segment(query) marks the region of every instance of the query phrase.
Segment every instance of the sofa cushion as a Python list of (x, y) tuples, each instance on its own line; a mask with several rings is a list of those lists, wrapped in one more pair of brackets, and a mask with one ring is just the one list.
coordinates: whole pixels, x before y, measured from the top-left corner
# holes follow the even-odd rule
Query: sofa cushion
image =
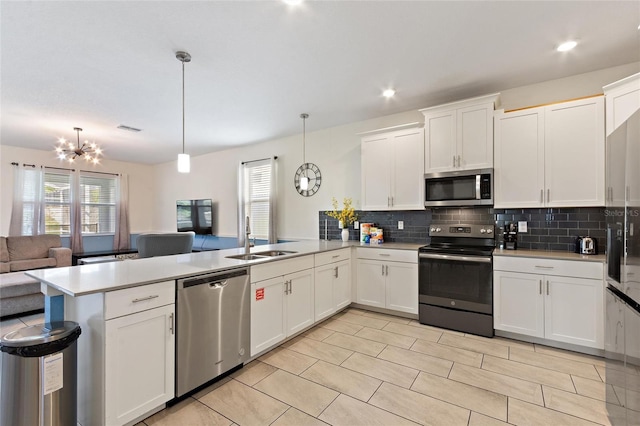
[(25, 236), (7, 237), (7, 244), (10, 260), (13, 261), (31, 259), (38, 259), (47, 258), (49, 255), (49, 248), (56, 247), (61, 247), (61, 240), (59, 235), (40, 235), (36, 236)]
[(10, 264), (10, 269), (12, 272), (19, 271), (24, 271), (34, 269), (50, 267), (56, 267), (56, 259), (52, 258), (45, 258), (43, 259), (32, 259), (13, 261)]
[(28, 276), (21, 272), (16, 272), (0, 275), (0, 297), (1, 299), (20, 296), (37, 293), (41, 293), (41, 289), (40, 282), (34, 278)]
[(0, 262), (7, 262), (10, 260), (7, 246), (7, 242), (6, 237), (0, 237)]
[(10, 272), (10, 263), (8, 262), (3, 262), (1, 263), (0, 264), (0, 274), (2, 274)]

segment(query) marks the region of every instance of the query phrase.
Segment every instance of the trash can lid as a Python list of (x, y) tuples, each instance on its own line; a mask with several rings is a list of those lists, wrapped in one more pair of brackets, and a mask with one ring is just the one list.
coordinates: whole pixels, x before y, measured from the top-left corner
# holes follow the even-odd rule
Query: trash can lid
[(54, 322), (34, 325), (22, 328), (9, 333), (0, 338), (0, 346), (9, 347), (24, 347), (37, 345), (54, 342), (65, 338), (71, 334), (80, 327), (76, 322), (67, 321)]

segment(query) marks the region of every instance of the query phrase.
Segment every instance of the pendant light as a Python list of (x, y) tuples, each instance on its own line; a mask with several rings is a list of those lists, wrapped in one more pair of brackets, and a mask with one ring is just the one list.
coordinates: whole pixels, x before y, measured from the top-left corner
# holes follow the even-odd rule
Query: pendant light
[[(310, 116), (306, 113), (301, 113), (300, 117), (303, 121), (303, 165), (307, 164), (306, 163), (305, 153), (306, 143), (306, 119)], [(306, 169), (303, 176), (300, 179), (300, 189), (304, 190), (308, 190), (309, 184), (309, 178), (307, 174)]]
[(190, 156), (185, 153), (185, 104), (184, 100), (185, 96), (184, 73), (184, 64), (191, 61), (191, 56), (188, 52), (178, 51), (176, 54), (176, 58), (182, 62), (182, 153), (178, 155), (178, 160), (177, 164), (178, 172), (183, 173), (190, 173)]

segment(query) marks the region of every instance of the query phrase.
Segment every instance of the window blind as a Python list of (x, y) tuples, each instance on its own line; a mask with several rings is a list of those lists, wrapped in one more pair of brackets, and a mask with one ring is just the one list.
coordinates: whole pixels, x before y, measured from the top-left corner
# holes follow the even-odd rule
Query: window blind
[(271, 165), (268, 161), (264, 162), (259, 161), (247, 166), (247, 184), (248, 186), (246, 207), (250, 222), (253, 237), (267, 240), (269, 231), (269, 208), (271, 180)]
[(107, 233), (111, 234), (115, 232), (116, 204), (116, 177), (111, 177), (84, 175), (80, 175), (80, 192), (78, 198), (81, 205), (82, 225), (82, 234), (102, 234)]
[[(60, 173), (44, 172), (44, 195), (45, 217), (45, 232), (48, 234), (69, 235), (71, 226), (71, 175), (68, 173)], [(39, 189), (34, 187), (32, 193), (36, 198)]]

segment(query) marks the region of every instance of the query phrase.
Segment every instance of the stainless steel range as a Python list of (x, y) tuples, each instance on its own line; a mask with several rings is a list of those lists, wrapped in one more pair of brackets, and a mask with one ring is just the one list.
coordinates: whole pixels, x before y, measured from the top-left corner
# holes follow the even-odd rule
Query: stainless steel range
[(490, 337), (494, 335), (493, 322), (493, 308), (492, 255), (495, 244), (495, 234), (494, 225), (431, 224), (429, 231), (432, 243), (419, 249), (419, 323)]

